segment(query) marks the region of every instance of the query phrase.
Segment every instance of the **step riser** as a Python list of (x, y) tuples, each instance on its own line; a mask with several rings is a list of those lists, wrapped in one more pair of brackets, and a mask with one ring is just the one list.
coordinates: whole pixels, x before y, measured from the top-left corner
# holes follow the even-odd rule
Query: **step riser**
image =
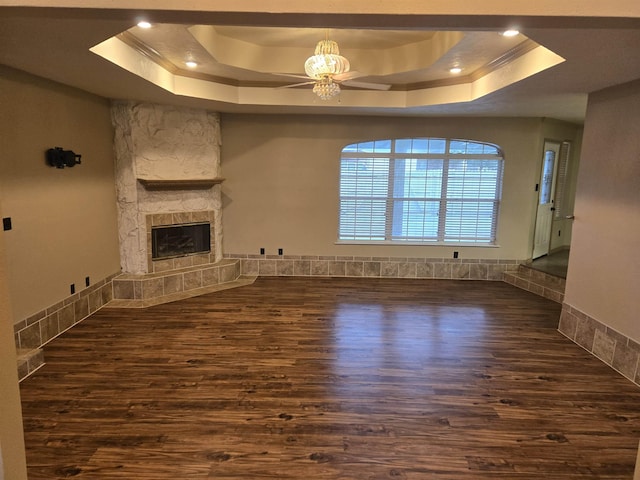
[(564, 295), (566, 280), (546, 273), (535, 270), (525, 265), (520, 265), (517, 272), (505, 272), (504, 277), (505, 282), (527, 291), (561, 304), (564, 302)]

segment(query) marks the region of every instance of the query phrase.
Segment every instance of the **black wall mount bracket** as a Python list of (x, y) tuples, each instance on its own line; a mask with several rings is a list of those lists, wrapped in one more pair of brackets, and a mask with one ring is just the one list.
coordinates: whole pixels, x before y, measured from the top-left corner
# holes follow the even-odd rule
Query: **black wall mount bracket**
[(71, 150), (65, 150), (60, 147), (56, 147), (46, 150), (46, 157), (48, 165), (61, 169), (65, 167), (72, 167), (76, 165), (81, 163), (81, 155), (76, 153)]

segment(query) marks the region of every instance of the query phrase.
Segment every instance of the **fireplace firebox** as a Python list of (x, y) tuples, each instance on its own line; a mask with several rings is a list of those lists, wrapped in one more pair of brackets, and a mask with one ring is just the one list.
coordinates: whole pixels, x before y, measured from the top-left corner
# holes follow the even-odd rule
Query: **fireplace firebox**
[(202, 223), (195, 223), (175, 225), (156, 226), (152, 227), (152, 259), (154, 260), (186, 256), (195, 254), (208, 253), (211, 251), (211, 246), (210, 223), (204, 222)]

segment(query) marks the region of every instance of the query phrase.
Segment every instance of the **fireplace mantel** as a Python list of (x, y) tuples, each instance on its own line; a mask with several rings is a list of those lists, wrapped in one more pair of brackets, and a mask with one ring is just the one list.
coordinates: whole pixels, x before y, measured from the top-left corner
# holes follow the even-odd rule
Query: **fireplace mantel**
[(179, 180), (149, 179), (137, 178), (138, 182), (144, 186), (148, 190), (203, 190), (211, 188), (216, 185), (221, 183), (226, 179), (218, 177), (217, 178), (201, 179), (183, 179)]

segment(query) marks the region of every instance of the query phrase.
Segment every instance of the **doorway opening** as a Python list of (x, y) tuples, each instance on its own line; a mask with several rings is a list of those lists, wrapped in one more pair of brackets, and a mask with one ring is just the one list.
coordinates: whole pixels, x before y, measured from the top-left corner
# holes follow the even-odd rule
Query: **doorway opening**
[(569, 162), (571, 150), (571, 143), (567, 141), (562, 141), (545, 140), (544, 145), (542, 163), (539, 183), (536, 187), (538, 194), (538, 203), (535, 226), (532, 257), (532, 267), (551, 274), (565, 278), (568, 264), (573, 214), (573, 194), (570, 187)]

